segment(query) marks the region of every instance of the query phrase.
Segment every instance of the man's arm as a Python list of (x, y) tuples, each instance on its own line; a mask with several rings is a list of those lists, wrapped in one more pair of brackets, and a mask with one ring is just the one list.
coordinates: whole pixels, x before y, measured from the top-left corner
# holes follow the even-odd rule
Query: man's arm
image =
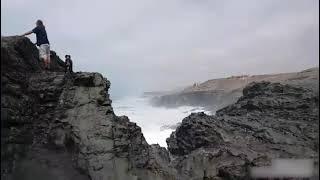
[(33, 33), (33, 30), (29, 31), (21, 35), (22, 36), (24, 36), (29, 35)]
[(23, 36), (29, 35), (33, 33), (37, 33), (39, 31), (39, 27), (38, 26), (36, 27), (30, 31), (27, 32), (22, 35)]

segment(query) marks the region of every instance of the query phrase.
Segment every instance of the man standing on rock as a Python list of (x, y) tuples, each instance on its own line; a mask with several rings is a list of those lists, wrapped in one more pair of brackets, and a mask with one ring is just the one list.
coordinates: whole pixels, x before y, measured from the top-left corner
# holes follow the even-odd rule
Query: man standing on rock
[(36, 34), (36, 38), (37, 40), (36, 45), (39, 46), (39, 55), (40, 59), (44, 59), (44, 65), (46, 70), (49, 70), (50, 66), (50, 47), (45, 28), (42, 21), (41, 20), (37, 20), (36, 25), (36, 27), (32, 30), (23, 34), (22, 36), (25, 36), (34, 33)]

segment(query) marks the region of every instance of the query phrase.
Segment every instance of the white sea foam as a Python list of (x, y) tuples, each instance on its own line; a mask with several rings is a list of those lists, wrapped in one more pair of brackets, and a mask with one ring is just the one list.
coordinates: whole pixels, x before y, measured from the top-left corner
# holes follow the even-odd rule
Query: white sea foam
[(155, 107), (151, 106), (148, 102), (148, 98), (136, 97), (128, 97), (116, 100), (112, 104), (116, 115), (120, 116), (125, 115), (129, 117), (130, 121), (135, 122), (141, 127), (143, 133), (146, 140), (149, 144), (158, 144), (163, 147), (167, 147), (166, 140), (174, 129), (164, 129), (160, 127), (168, 125), (174, 125), (180, 122), (192, 112), (204, 112), (210, 115), (210, 112), (206, 111), (201, 107), (184, 106), (177, 108), (173, 108)]

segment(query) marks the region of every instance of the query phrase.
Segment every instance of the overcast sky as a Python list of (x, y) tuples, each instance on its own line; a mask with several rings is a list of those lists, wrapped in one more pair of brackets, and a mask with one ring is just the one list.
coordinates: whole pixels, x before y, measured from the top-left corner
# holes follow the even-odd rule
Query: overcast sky
[[(152, 0), (82, 0), (1, 0), (1, 35), (12, 35), (21, 34), (32, 29), (37, 19), (42, 19), (46, 27), (51, 47), (61, 58), (66, 54), (71, 54), (76, 71), (100, 72), (111, 81), (111, 92), (114, 96), (138, 93), (145, 91), (173, 89), (179, 87), (214, 78), (243, 74), (256, 74), (298, 71), (312, 67), (319, 66), (319, 23), (319, 0)], [(31, 40), (35, 41), (34, 35), (30, 35)]]

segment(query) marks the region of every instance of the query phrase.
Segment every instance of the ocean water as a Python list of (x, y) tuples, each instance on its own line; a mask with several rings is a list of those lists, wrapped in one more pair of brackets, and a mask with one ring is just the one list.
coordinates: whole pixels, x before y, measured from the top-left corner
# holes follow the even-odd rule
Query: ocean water
[(184, 106), (177, 108), (173, 108), (157, 107), (151, 106), (148, 102), (148, 97), (126, 97), (120, 99), (114, 100), (112, 104), (114, 111), (117, 116), (121, 116), (123, 115), (128, 116), (131, 122), (135, 122), (139, 126), (140, 126), (146, 140), (150, 144), (158, 144), (163, 147), (167, 147), (166, 140), (175, 129), (175, 127), (169, 129), (168, 126), (175, 126), (185, 118), (193, 112), (204, 112), (210, 115), (210, 112), (206, 111), (201, 107)]

